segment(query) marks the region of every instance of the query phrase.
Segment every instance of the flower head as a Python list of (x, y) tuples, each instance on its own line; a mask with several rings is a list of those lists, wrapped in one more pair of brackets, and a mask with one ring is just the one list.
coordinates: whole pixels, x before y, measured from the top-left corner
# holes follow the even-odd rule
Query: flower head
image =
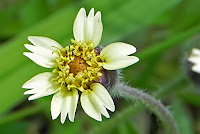
[(195, 48), (193, 49), (192, 50), (192, 51), (188, 59), (189, 62), (193, 63), (192, 68), (191, 68), (194, 72), (199, 73), (200, 73), (200, 50), (196, 48)]
[(134, 46), (121, 42), (113, 43), (102, 49), (97, 46), (100, 42), (103, 29), (101, 18), (101, 13), (98, 11), (94, 16), (94, 9), (91, 9), (88, 16), (86, 16), (85, 8), (81, 8), (74, 22), (73, 31), (75, 40), (72, 39), (72, 44), (63, 48), (60, 44), (53, 40), (45, 37), (29, 36), (28, 39), (33, 45), (25, 44), (25, 47), (32, 52), (24, 52), (23, 54), (40, 66), (47, 68), (54, 68), (52, 72), (45, 72), (35, 76), (25, 83), (22, 87), (28, 89), (24, 94), (31, 94), (31, 96), (27, 99), (32, 100), (53, 94), (54, 94), (51, 103), (51, 111), (52, 119), (56, 119), (61, 114), (61, 123), (64, 123), (67, 116), (68, 115), (69, 120), (73, 122), (78, 101), (79, 99), (82, 107), (86, 114), (95, 119), (101, 121), (101, 114), (108, 118), (109, 116), (107, 109), (114, 112), (115, 108), (114, 103), (102, 80), (104, 77), (106, 70), (114, 70), (123, 68), (136, 63), (139, 59), (134, 56), (127, 56), (136, 52), (136, 48)]

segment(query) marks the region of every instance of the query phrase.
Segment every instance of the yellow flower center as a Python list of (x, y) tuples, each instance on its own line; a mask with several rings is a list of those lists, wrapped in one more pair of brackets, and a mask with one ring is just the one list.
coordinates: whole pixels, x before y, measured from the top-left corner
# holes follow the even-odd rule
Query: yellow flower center
[(86, 62), (85, 60), (80, 57), (76, 57), (70, 64), (69, 62), (70, 72), (73, 73), (75, 75), (79, 74), (78, 73), (87, 69), (88, 66), (89, 68), (89, 66)]
[(61, 85), (62, 89), (66, 89), (70, 90), (73, 88), (79, 89), (81, 91), (90, 89), (90, 85), (95, 82), (97, 82), (99, 77), (102, 76), (101, 69), (102, 71), (102, 62), (100, 58), (100, 55), (96, 53), (92, 43), (87, 43), (83, 41), (78, 42), (74, 40), (72, 40), (73, 45), (66, 46), (65, 48), (59, 49), (56, 52), (58, 53), (59, 57), (55, 59), (56, 63), (56, 67), (53, 71), (53, 73), (57, 73), (59, 75), (51, 80), (56, 81)]

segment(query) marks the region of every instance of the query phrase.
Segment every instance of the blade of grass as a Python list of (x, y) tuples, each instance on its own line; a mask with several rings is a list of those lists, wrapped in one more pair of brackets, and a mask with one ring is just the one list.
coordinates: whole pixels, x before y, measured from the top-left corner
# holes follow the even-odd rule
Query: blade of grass
[(4, 125), (10, 123), (24, 118), (30, 115), (32, 115), (38, 112), (42, 109), (41, 105), (37, 105), (29, 108), (25, 108), (21, 110), (17, 111), (13, 113), (11, 113), (1, 118), (0, 122), (0, 126), (4, 124)]
[(194, 134), (193, 130), (194, 130), (193, 128), (192, 121), (189, 115), (186, 111), (186, 110), (182, 104), (177, 100), (174, 102), (174, 106), (173, 104), (172, 109), (174, 117), (175, 120), (178, 128), (179, 128), (180, 134)]
[(161, 42), (150, 47), (145, 50), (137, 55), (140, 59), (141, 61), (145, 61), (145, 59), (148, 59), (161, 53), (167, 52), (167, 50), (171, 48), (176, 46), (181, 45), (181, 42), (198, 33), (199, 31), (200, 33), (200, 25), (198, 25), (186, 31), (180, 33), (176, 33), (178, 34), (171, 36), (173, 37), (170, 37), (162, 42)]

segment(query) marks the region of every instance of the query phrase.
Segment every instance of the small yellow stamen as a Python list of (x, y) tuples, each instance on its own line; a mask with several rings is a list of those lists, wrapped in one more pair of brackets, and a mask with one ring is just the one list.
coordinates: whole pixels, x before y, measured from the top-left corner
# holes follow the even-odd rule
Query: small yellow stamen
[(61, 49), (58, 49), (56, 52), (58, 53), (59, 57), (55, 59), (56, 63), (56, 67), (53, 71), (53, 73), (55, 73), (59, 75), (57, 77), (52, 79), (52, 81), (56, 81), (62, 85), (63, 89), (71, 90), (73, 88), (77, 89), (82, 92), (89, 89), (91, 84), (95, 82), (97, 82), (98, 78), (103, 74), (101, 74), (102, 66), (102, 62), (99, 55), (95, 51), (92, 43), (87, 43), (83, 41), (79, 41), (71, 40), (73, 44)]
[(86, 63), (86, 61), (79, 57), (77, 57), (70, 63), (69, 64), (70, 68), (70, 72), (74, 74), (75, 75), (76, 75), (80, 72), (86, 70), (89, 65)]

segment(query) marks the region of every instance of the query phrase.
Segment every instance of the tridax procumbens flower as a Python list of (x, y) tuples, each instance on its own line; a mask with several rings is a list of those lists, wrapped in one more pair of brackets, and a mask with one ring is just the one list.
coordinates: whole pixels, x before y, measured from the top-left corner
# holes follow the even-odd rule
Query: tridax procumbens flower
[(188, 59), (189, 62), (193, 63), (192, 68), (191, 67), (192, 71), (193, 71), (197, 73), (200, 73), (200, 50), (196, 48), (193, 48), (191, 53)]
[(25, 44), (25, 47), (32, 52), (25, 52), (23, 54), (39, 65), (46, 68), (54, 68), (52, 72), (45, 72), (37, 75), (32, 78), (23, 85), (22, 88), (30, 89), (23, 94), (34, 94), (27, 99), (32, 100), (53, 94), (54, 94), (51, 103), (51, 114), (53, 119), (56, 119), (61, 113), (61, 123), (64, 123), (67, 116), (68, 115), (69, 120), (73, 122), (79, 98), (83, 109), (89, 116), (99, 121), (102, 121), (101, 114), (108, 118), (110, 117), (106, 109), (113, 111), (115, 110), (115, 106), (111, 97), (107, 90), (100, 81), (106, 70), (114, 70), (123, 68), (135, 63), (139, 60), (137, 57), (128, 55), (135, 53), (136, 49), (134, 46), (120, 42), (110, 44), (101, 50), (101, 48), (97, 46), (99, 44), (102, 34), (103, 28), (101, 20), (101, 12), (98, 11), (94, 16), (94, 9), (91, 9), (88, 16), (86, 16), (85, 8), (81, 8), (74, 22), (73, 31), (75, 40), (71, 40), (73, 44), (63, 48), (60, 44), (53, 40), (45, 37), (29, 36), (28, 39), (33, 45)]

